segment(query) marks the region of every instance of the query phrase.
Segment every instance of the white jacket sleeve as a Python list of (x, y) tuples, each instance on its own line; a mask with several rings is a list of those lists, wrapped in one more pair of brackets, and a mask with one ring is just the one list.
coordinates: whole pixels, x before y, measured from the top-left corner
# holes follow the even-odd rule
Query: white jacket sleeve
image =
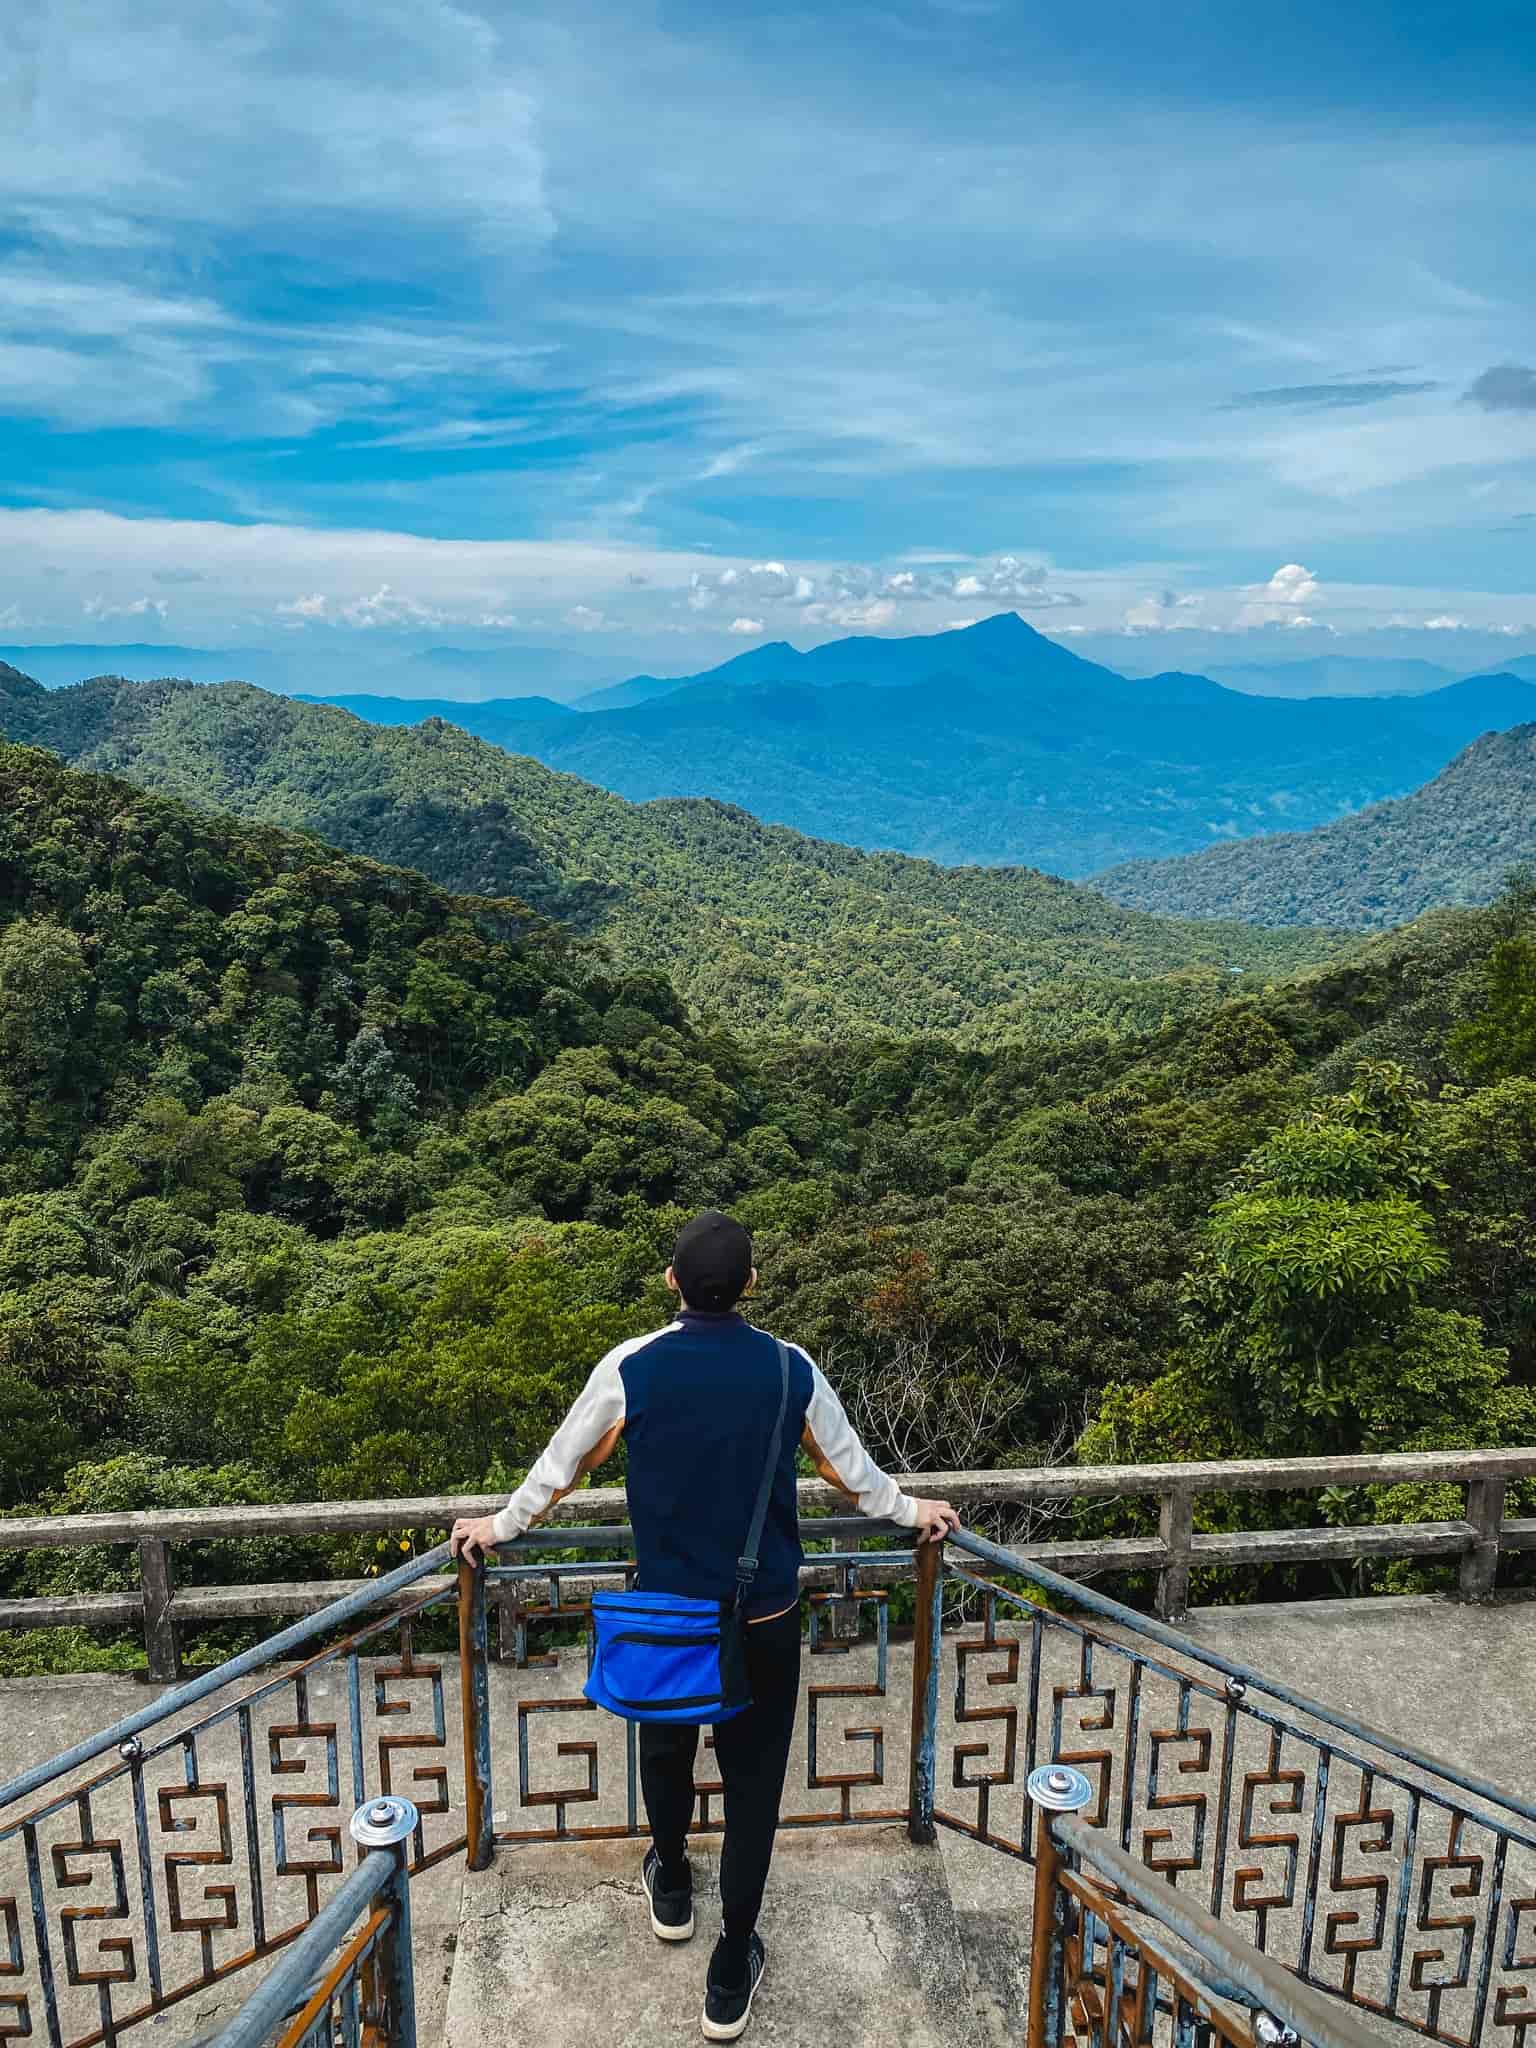
[(615, 1347), (598, 1363), (552, 1439), (507, 1504), (494, 1518), (495, 1541), (508, 1543), (527, 1530), (576, 1484), (584, 1458), (624, 1419), (626, 1405), (620, 1363), (634, 1346), (632, 1342)]
[(806, 1416), (804, 1444), (823, 1476), (855, 1500), (860, 1511), (874, 1519), (893, 1521), (908, 1527), (918, 1526), (917, 1503), (874, 1463), (854, 1429), (840, 1401), (818, 1366), (812, 1362), (813, 1388)]

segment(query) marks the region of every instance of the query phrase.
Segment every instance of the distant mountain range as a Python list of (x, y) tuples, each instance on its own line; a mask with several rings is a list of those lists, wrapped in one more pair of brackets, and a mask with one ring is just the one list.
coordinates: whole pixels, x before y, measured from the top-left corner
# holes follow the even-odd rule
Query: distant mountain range
[(1457, 679), (1465, 672), (1414, 658), (1328, 655), (1263, 662), (1205, 663), (1201, 672), (1228, 687), (1245, 693), (1289, 697), (1417, 694), (1440, 688)]
[(1536, 723), (1480, 737), (1422, 789), (1305, 833), (1266, 835), (1226, 844), (1178, 860), (1122, 865), (1094, 878), (1096, 885), (1120, 904), (1179, 917), (1246, 918), (1265, 925), (1335, 923), (1357, 928), (1394, 926), (1434, 907), (1483, 905), (1496, 897), (1514, 866), (1536, 862)]
[(934, 1031), (999, 1037), (1048, 1012), (1051, 1028), (1072, 1036), (1107, 1020), (1151, 1024), (1238, 968), (1282, 974), (1337, 948), (1333, 934), (1265, 933), (1242, 924), (1176, 923), (1117, 907), (1092, 891), (1023, 869), (959, 870), (812, 840), (712, 800), (636, 805), (432, 719), (412, 730), (366, 724), (343, 710), (233, 684), (127, 683), (107, 678), (52, 692), (0, 664), (0, 736), (51, 748), (75, 766), (118, 775), (168, 795), (268, 823), (304, 828), (345, 849), (416, 869), (460, 892), (517, 896), (576, 931), (602, 941), (625, 969), (661, 967), (694, 1004), (740, 1028), (827, 1039), (852, 1033)]
[(1479, 734), (1536, 718), (1536, 683), (1512, 674), (1466, 679), (1416, 696), (1275, 698), (1245, 694), (1202, 677), (1170, 673), (1134, 682), (1076, 655), (1009, 612), (961, 630), (902, 639), (856, 636), (802, 652), (780, 642), (754, 648), (702, 675), (680, 679), (638, 678), (578, 700), (583, 715), (532, 717), (518, 700), (454, 708), (423, 700), (356, 706), (366, 717), (412, 723), (434, 714), (635, 800), (710, 795), (811, 835), (956, 863), (1025, 864), (1076, 878), (1131, 860), (1179, 854), (1280, 827), (1309, 828), (1418, 787)]
[(447, 699), (404, 699), (365, 694), (319, 695), (296, 691), (297, 702), (328, 704), (348, 711), (368, 723), (393, 726), (414, 726), (433, 718), (445, 720), (477, 736), (517, 752), (523, 728), (531, 721), (566, 718), (574, 719), (579, 715), (573, 708), (542, 695), (470, 702)]
[(0, 647), (0, 660), (54, 688), (107, 674), (135, 681), (172, 677), (204, 682), (236, 679), (291, 693), (306, 690), (329, 700), (334, 694), (370, 688), (397, 698), (414, 699), (418, 693), (450, 693), (454, 700), (483, 697), (488, 690), (515, 697), (528, 690), (564, 702), (617, 680), (624, 664), (580, 651), (510, 644), (489, 648), (432, 647), (421, 649), (380, 647), (362, 635), (349, 642), (222, 650), (167, 643), (67, 644)]

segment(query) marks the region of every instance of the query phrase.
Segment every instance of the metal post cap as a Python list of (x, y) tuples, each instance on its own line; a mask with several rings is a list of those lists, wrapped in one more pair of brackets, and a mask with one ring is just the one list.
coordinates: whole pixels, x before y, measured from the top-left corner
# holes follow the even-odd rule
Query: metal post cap
[(1294, 2029), (1263, 2009), (1256, 2009), (1253, 2014), (1252, 2027), (1255, 2040), (1260, 2044), (1260, 2048), (1296, 2048), (1300, 2038)]
[(375, 1799), (356, 1809), (349, 1822), (349, 1831), (353, 1840), (361, 1846), (370, 1848), (392, 1846), (407, 1839), (419, 1825), (419, 1811), (409, 1799), (390, 1795)]
[(1084, 1774), (1072, 1767), (1058, 1763), (1041, 1766), (1031, 1772), (1027, 1781), (1027, 1793), (1034, 1804), (1049, 1811), (1074, 1812), (1082, 1809), (1093, 1800), (1093, 1786)]

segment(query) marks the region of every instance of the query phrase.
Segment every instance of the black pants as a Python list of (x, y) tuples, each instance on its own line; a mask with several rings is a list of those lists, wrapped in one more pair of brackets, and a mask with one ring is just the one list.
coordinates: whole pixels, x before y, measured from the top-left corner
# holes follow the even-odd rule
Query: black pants
[[(800, 1625), (798, 1605), (781, 1617), (747, 1626), (747, 1669), (753, 1704), (714, 1729), (715, 1753), (724, 1789), (725, 1827), (720, 1874), (724, 1929), (730, 1941), (744, 1942), (756, 1924), (772, 1856), (782, 1790), (799, 1697)], [(697, 1726), (645, 1722), (639, 1727), (640, 1782), (653, 1839), (664, 1870), (675, 1870), (683, 1861), (687, 1828), (695, 1807), (694, 1765), (700, 1731)]]

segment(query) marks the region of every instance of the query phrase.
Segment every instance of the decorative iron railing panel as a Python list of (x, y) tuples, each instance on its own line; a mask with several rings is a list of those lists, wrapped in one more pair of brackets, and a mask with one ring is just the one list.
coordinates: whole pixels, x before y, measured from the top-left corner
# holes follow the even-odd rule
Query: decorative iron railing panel
[[(1084, 1774), (1096, 1838), (1153, 1880), (1169, 1916), (1202, 1910), (1299, 1981), (1454, 2048), (1536, 2048), (1536, 1810), (1220, 1656), (1015, 1552), (962, 1532), (948, 1556), (888, 1547), (895, 1532), (857, 1520), (825, 1519), (804, 1525), (817, 1551), (806, 1584), (805, 1697), (783, 1819), (789, 1828), (905, 1821), (918, 1841), (942, 1824), (1022, 1861), (1033, 1858), (1038, 1825), (1027, 1782), (1036, 1767), (1064, 1762)], [(636, 1731), (585, 1701), (593, 1586), (633, 1581), (630, 1531), (608, 1527), (546, 1529), (515, 1546), (508, 1563), (447, 1579), (439, 1549), (0, 1789), (0, 2039), (92, 2048), (306, 1939), (355, 1869), (347, 1816), (381, 1795), (415, 1802), (404, 1863), (415, 1872), (459, 1854), (480, 1868), (500, 1843), (587, 1841), (642, 1832)], [(1097, 2012), (1103, 2048), (1147, 2048), (1159, 2005), (1126, 2004), (1124, 1929), (1118, 1990), (1112, 1968)], [(721, 1790), (707, 1736), (699, 1754), (697, 1828), (723, 1826)], [(355, 2023), (343, 1978), (305, 2026), (344, 2040)], [(506, 1660), (490, 1663), (489, 1616), (496, 1614)]]
[(1047, 1766), (1036, 1772), (1031, 1784), (1042, 1802), (1037, 1837), (1027, 2039), (1031, 2048), (1176, 2048), (1300, 2048), (1370, 2048), (1373, 2037), (1347, 2005), (1318, 1993), (1195, 1902), (1165, 1887), (1149, 1869), (1084, 1820), (1094, 1791), (1084, 1776), (1071, 1767)]
[[(643, 1833), (636, 1728), (599, 1712), (579, 1692), (592, 1653), (590, 1586), (605, 1564), (591, 1560), (494, 1568), (488, 1574), (488, 1598), (502, 1600), (527, 1670), (511, 1704), (515, 1730), (498, 1730), (498, 1755), (504, 1759), (495, 1781), (495, 1842), (604, 1839)], [(781, 1825), (799, 1827), (906, 1821), (909, 1694), (891, 1684), (890, 1586), (867, 1581), (911, 1573), (911, 1551), (867, 1553), (819, 1553), (815, 1568), (835, 1576), (837, 1587), (807, 1592), (800, 1739)], [(713, 1765), (711, 1736), (706, 1731), (699, 1750), (695, 1827), (710, 1834), (723, 1828), (723, 1788)], [(571, 1531), (558, 1540), (613, 1546), (615, 1532)], [(634, 1565), (622, 1558), (606, 1563), (609, 1583), (629, 1583)]]
[(1034, 1857), (1035, 1817), (1026, 1786), (1031, 1770), (1055, 1761), (1082, 1772), (1092, 1792), (1082, 1819), (1302, 1978), (1360, 2008), (1458, 2048), (1536, 2025), (1536, 1826), (1517, 1803), (1463, 1793), (1427, 1758), (1297, 1710), (1189, 1641), (1177, 1657), (1150, 1645), (1138, 1616), (1115, 1629), (1082, 1613), (1057, 1612), (951, 1564), (946, 1584), (966, 1591), (979, 1614), (943, 1640), (941, 1684), (952, 1705), (941, 1741), (934, 1820), (1027, 1861)]
[(369, 1621), (289, 1670), (222, 1688), (199, 1708), (124, 1739), (118, 1752), (54, 1790), (0, 1814), (0, 2039), (29, 2038), (56, 2048), (94, 2048), (284, 1948), (314, 1919), (356, 1860), (346, 1829), (353, 1810), (377, 1794), (404, 1794), (419, 1811), (406, 1852), (414, 1870), (465, 1849), (463, 1772), (450, 1748), (442, 1659), (414, 1647), (425, 1614), (453, 1603), (455, 1587), (440, 1579), (405, 1610)]

